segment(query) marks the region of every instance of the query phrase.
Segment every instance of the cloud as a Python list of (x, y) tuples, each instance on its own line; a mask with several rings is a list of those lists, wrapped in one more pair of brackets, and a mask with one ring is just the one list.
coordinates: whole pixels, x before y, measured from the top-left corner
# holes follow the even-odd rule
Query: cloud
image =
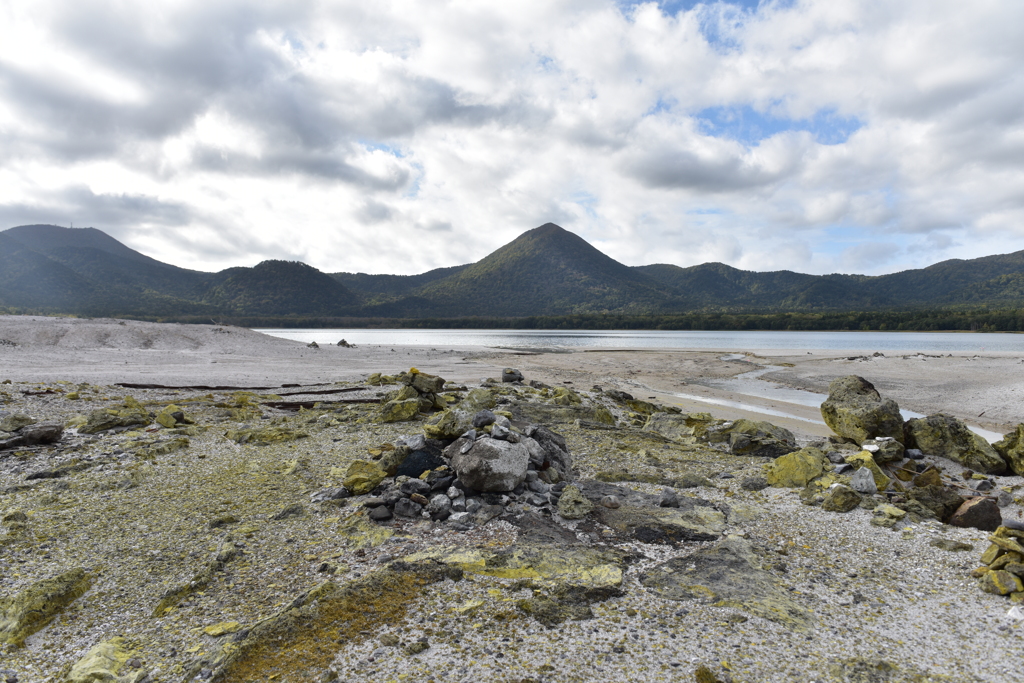
[(830, 272), (858, 267), (873, 273), (922, 266), (943, 258), (1024, 249), (1024, 145), (1022, 5), (938, 0), (826, 2), (822, 0), (703, 2), (689, 0), (479, 4), (392, 3), (158, 0), (148, 4), (11, 0), (0, 8), (0, 223), (87, 221), (157, 258), (207, 270), (277, 258), (302, 259), (326, 271), (413, 272), (476, 260), (527, 229), (553, 220), (630, 264), (719, 260), (742, 267)]

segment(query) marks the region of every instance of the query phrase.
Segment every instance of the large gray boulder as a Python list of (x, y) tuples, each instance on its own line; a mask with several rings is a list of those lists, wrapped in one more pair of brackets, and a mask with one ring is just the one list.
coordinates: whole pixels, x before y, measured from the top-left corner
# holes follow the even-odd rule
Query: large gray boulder
[(906, 425), (907, 440), (915, 447), (928, 454), (944, 457), (955, 461), (973, 470), (988, 474), (1003, 474), (1007, 469), (1007, 463), (999, 453), (982, 437), (970, 431), (964, 423), (958, 419), (944, 414), (938, 414), (922, 418), (910, 419)]
[(852, 440), (859, 444), (868, 439), (879, 437), (891, 437), (902, 443), (904, 439), (903, 420), (896, 402), (891, 399), (883, 399), (873, 385), (862, 377), (851, 375), (833, 380), (829, 386), (829, 396), (822, 404), (820, 410), (825, 423), (839, 436)]
[(474, 441), (464, 454), (462, 446), (469, 445), (468, 440), (462, 437), (445, 449), (445, 456), (449, 458), (450, 465), (457, 474), (460, 481), (466, 486), (481, 492), (499, 492), (510, 491), (524, 481), (530, 460), (530, 452), (524, 444), (484, 437)]
[(705, 434), (709, 443), (727, 447), (732, 454), (741, 455), (776, 458), (798, 450), (795, 437), (791, 431), (764, 421), (756, 421), (740, 419), (731, 423), (709, 428)]

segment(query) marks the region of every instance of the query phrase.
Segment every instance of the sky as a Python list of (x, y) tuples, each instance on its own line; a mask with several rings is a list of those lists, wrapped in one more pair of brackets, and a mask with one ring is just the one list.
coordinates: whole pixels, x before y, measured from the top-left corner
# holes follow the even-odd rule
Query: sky
[(554, 221), (626, 265), (724, 263), (744, 269), (880, 274), (1024, 248), (1024, 3), (1004, 0), (775, 0), (720, 2), (593, 0), (280, 2), (253, 0), (0, 0), (0, 229), (35, 223), (96, 227), (157, 260), (208, 272), (275, 259), (304, 261), (326, 272), (415, 273), (477, 260), (535, 226)]

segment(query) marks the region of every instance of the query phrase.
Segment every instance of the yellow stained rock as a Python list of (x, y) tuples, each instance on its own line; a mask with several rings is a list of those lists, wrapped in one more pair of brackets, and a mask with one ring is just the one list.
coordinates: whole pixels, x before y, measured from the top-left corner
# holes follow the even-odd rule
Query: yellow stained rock
[(381, 483), (387, 476), (387, 472), (379, 467), (376, 463), (360, 460), (354, 460), (347, 469), (342, 485), (354, 495), (363, 495), (369, 493)]
[(100, 643), (92, 648), (77, 662), (73, 665), (67, 678), (67, 683), (93, 683), (101, 681), (118, 681), (118, 674), (134, 653), (126, 648), (124, 638), (118, 637), (108, 641)]
[(219, 622), (219, 623), (204, 627), (203, 631), (208, 635), (214, 637), (218, 637), (227, 634), (234, 633), (241, 630), (242, 626), (238, 621), (229, 621), (227, 622)]

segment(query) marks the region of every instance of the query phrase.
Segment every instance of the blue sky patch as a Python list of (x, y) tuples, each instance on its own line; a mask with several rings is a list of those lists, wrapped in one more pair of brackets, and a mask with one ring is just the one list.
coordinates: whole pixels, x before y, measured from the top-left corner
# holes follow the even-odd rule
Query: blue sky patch
[(811, 118), (797, 119), (775, 117), (759, 111), (748, 105), (738, 107), (718, 106), (704, 109), (694, 114), (702, 131), (710, 136), (732, 139), (749, 146), (753, 146), (778, 133), (789, 131), (806, 131), (813, 134), (818, 143), (830, 145), (843, 143), (864, 124), (855, 117), (838, 116), (833, 109), (818, 110)]

